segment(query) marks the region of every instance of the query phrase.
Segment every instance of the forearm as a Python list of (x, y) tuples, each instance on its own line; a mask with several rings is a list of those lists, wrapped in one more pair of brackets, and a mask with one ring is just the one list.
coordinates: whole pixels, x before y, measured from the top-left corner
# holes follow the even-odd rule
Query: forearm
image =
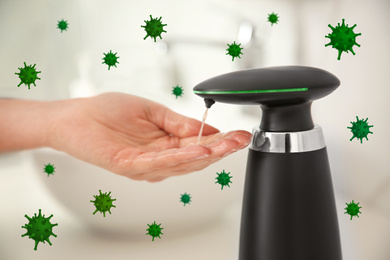
[(49, 135), (51, 126), (56, 116), (56, 112), (62, 101), (52, 101), (50, 102), (12, 99), (0, 99), (0, 152), (20, 150), (49, 146)]

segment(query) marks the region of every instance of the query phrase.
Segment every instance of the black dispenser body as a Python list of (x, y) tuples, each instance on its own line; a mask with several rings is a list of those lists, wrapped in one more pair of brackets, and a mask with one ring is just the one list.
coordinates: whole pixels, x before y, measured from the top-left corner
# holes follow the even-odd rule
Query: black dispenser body
[(242, 214), (240, 239), (239, 260), (342, 260), (338, 223), (333, 189), (326, 147), (315, 151), (296, 153), (274, 153), (262, 152), (249, 149)]
[(194, 87), (194, 93), (205, 99), (206, 106), (210, 107), (214, 102), (237, 104), (259, 104), (263, 112), (260, 126), (254, 130), (248, 156), (242, 214), (240, 240), (239, 260), (341, 260), (342, 256), (335, 200), (326, 148), (321, 128), (313, 123), (310, 110), (312, 102), (333, 92), (340, 84), (338, 78), (326, 71), (316, 68), (300, 66), (281, 66), (232, 72), (206, 80)]

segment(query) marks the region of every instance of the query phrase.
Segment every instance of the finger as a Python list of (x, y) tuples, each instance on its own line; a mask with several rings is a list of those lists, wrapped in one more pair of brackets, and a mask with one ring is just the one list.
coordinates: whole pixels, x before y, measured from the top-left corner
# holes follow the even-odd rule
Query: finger
[[(170, 134), (183, 138), (193, 136), (197, 136), (201, 127), (202, 122), (179, 114), (159, 104), (155, 104), (152, 108), (150, 112), (150, 120), (158, 126), (163, 129)], [(214, 134), (219, 132), (219, 130), (205, 123), (203, 131), (203, 135), (207, 135)]]
[(244, 148), (250, 144), (251, 140), (251, 136), (248, 136), (245, 132), (245, 134), (238, 133), (235, 131), (226, 134), (220, 139), (213, 140), (209, 140), (209, 143), (204, 144), (211, 152), (210, 159), (218, 158), (223, 157), (236, 151)]
[(130, 175), (137, 174), (154, 171), (171, 167), (177, 165), (181, 163), (190, 161), (195, 160), (201, 158), (206, 158), (210, 156), (210, 150), (204, 146), (198, 145), (195, 145), (182, 148), (175, 148), (157, 152), (150, 152), (142, 153), (137, 156), (130, 154), (126, 156), (119, 156), (115, 161), (114, 169), (118, 174), (127, 176), (130, 172)]
[[(229, 138), (236, 135), (243, 135), (249, 138), (249, 140), (252, 136), (252, 134), (251, 133), (243, 130), (234, 130), (236, 131), (231, 131), (227, 133), (218, 133), (207, 136), (203, 136), (200, 141), (200, 144), (206, 146), (212, 143), (225, 138)], [(180, 147), (184, 147), (195, 144), (197, 141), (197, 137), (190, 137), (188, 138), (184, 138), (180, 140), (179, 148)], [(247, 139), (240, 139), (236, 140), (241, 143), (237, 144), (240, 146), (247, 142)]]
[(182, 175), (201, 170), (216, 162), (229, 155), (245, 147), (249, 144), (251, 139), (246, 135), (239, 134), (233, 133), (226, 133), (224, 139), (217, 140), (206, 147), (210, 148), (211, 154), (209, 157), (202, 159), (195, 159), (187, 162), (183, 162), (174, 166), (167, 168), (156, 169), (156, 170), (139, 174), (136, 178), (139, 180), (146, 180), (151, 182), (162, 181), (158, 178), (167, 178), (173, 176)]
[[(235, 131), (224, 134), (219, 134), (207, 141), (211, 142), (205, 146), (199, 145), (194, 145), (182, 148), (169, 149), (159, 152), (149, 152), (140, 154), (135, 157), (131, 154), (125, 156), (123, 151), (122, 156), (119, 155), (114, 167), (114, 171), (121, 175), (137, 180), (154, 179), (153, 173), (163, 174), (167, 173), (167, 176), (176, 175), (182, 170), (183, 174), (197, 170), (196, 166), (204, 168), (216, 161), (236, 151), (245, 147), (249, 144), (251, 139), (246, 131)], [(195, 164), (185, 164), (190, 163), (195, 160)], [(177, 166), (178, 171), (175, 170), (174, 166)], [(198, 159), (203, 156), (206, 159)]]

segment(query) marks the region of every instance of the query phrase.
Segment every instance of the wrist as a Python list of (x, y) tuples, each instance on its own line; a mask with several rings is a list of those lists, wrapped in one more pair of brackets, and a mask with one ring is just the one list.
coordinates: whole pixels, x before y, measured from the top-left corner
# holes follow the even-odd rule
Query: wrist
[(46, 130), (42, 132), (42, 146), (49, 147), (57, 150), (61, 150), (61, 148), (66, 140), (61, 140), (64, 138), (63, 131), (74, 121), (76, 116), (78, 112), (76, 106), (79, 99), (65, 99), (67, 100), (62, 100), (46, 102), (43, 107), (47, 112), (47, 121), (43, 122), (46, 126)]
[(40, 102), (39, 109), (42, 114), (40, 122), (41, 125), (44, 126), (44, 129), (39, 130), (40, 135), (40, 139), (39, 146), (42, 147), (49, 147), (54, 148), (54, 144), (56, 131), (57, 127), (60, 126), (64, 113), (67, 108), (67, 100), (59, 100), (57, 101), (52, 101)]
[(6, 151), (30, 149), (41, 147), (50, 146), (50, 137), (53, 126), (58, 118), (65, 101), (43, 101), (21, 100), (16, 99), (14, 100), (0, 100), (0, 108), (1, 112), (0, 117), (0, 151)]

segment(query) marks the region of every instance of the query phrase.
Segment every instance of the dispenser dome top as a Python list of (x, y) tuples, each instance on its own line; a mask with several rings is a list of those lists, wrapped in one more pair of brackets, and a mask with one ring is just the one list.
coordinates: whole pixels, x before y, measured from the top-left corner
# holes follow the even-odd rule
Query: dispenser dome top
[(277, 67), (260, 68), (238, 71), (220, 75), (204, 81), (194, 87), (194, 93), (206, 99), (224, 103), (241, 104), (280, 105), (291, 104), (296, 104), (308, 102), (324, 97), (334, 91), (340, 84), (339, 78), (324, 70), (316, 68), (303, 66), (279, 66)]

